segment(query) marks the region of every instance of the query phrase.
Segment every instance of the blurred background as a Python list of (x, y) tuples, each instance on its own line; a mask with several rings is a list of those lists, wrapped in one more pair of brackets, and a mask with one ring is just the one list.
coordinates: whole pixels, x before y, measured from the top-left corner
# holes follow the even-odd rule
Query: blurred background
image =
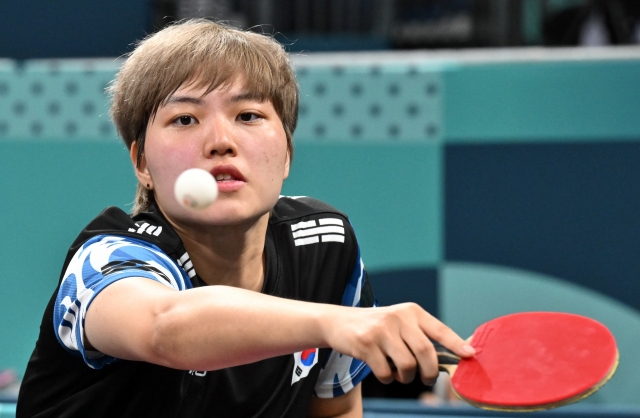
[(273, 34), (293, 51), (396, 50), (400, 49), (538, 46), (609, 45), (637, 44), (640, 40), (640, 3), (634, 0), (133, 0), (98, 0), (87, 3), (77, 0), (46, 1), (42, 0), (3, 0), (0, 7), (3, 24), (0, 28), (0, 56), (18, 59), (76, 57), (113, 57), (129, 52), (131, 43), (144, 35), (153, 32), (178, 19), (194, 17), (214, 17), (236, 26)]
[[(291, 54), (301, 90), (299, 125), (295, 133), (295, 159), (282, 194), (315, 196), (345, 211), (352, 219), (379, 303), (384, 305), (414, 300), (466, 337), (483, 321), (508, 313), (535, 310), (572, 312), (593, 317), (611, 328), (620, 346), (620, 367), (611, 382), (584, 402), (562, 409), (583, 416), (640, 416), (640, 360), (636, 354), (640, 335), (640, 0), (91, 0), (1, 0), (0, 5), (0, 193), (4, 199), (1, 208), (0, 263), (3, 267), (0, 308), (0, 402), (0, 418), (11, 416), (19, 382), (37, 337), (42, 312), (57, 283), (66, 251), (82, 227), (106, 206), (115, 205), (130, 210), (136, 184), (127, 153), (110, 121), (104, 90), (137, 40), (177, 20), (192, 17), (213, 18), (275, 37)], [(444, 413), (453, 407), (459, 416), (476, 413), (448, 401), (446, 384), (431, 390), (418, 383), (382, 385), (369, 378), (363, 383), (368, 417)]]

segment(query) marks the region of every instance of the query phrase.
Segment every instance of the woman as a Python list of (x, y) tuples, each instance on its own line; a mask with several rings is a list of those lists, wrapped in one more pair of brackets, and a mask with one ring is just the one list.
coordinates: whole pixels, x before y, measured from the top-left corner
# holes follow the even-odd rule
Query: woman
[[(474, 354), (472, 347), (414, 303), (373, 309), (373, 298), (356, 239), (345, 214), (315, 199), (280, 197), (281, 185), (288, 175), (292, 156), (292, 137), (297, 118), (298, 92), (292, 69), (283, 48), (268, 37), (197, 19), (171, 26), (142, 41), (126, 61), (111, 88), (113, 119), (130, 152), (139, 184), (133, 213), (129, 215), (116, 208), (108, 208), (85, 228), (69, 250), (60, 281), (43, 318), (39, 339), (26, 371), (18, 403), (17, 417), (134, 417), (147, 416), (187, 417), (206, 416), (238, 417), (363, 416), (359, 383), (370, 370), (383, 382), (413, 380), (418, 365), (422, 379), (428, 384), (437, 374), (437, 361), (429, 336), (464, 357)], [(217, 201), (202, 212), (186, 209), (176, 201), (172, 189), (179, 173), (195, 167), (209, 171), (220, 189)]]

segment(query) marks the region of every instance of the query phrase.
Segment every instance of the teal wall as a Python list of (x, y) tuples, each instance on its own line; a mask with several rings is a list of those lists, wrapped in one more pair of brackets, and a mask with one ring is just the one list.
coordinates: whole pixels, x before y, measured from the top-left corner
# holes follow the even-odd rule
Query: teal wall
[[(438, 146), (431, 144), (399, 144), (391, 146), (372, 144), (318, 144), (306, 143), (297, 145), (293, 169), (284, 186), (284, 195), (310, 195), (328, 202), (344, 211), (350, 216), (361, 245), (362, 254), (368, 269), (373, 270), (430, 265), (437, 265), (442, 256), (441, 227), (441, 176), (442, 162)], [(407, 206), (407, 197), (411, 203)]]
[(16, 408), (15, 404), (7, 403), (6, 404), (0, 403), (0, 418), (14, 418), (15, 416)]
[(639, 64), (637, 60), (614, 61), (599, 61), (547, 62), (519, 62), (465, 66), (458, 69), (445, 72), (444, 80), (447, 90), (444, 113), (445, 136), (448, 143), (481, 143), (501, 141), (518, 142), (545, 141), (600, 141), (637, 140), (640, 127), (638, 92)]
[(3, 161), (0, 165), (0, 192), (4, 199), (0, 212), (3, 223), (0, 245), (0, 264), (4, 266), (2, 276), (3, 287), (0, 308), (0, 315), (5, 319), (0, 326), (2, 353), (0, 357), (0, 368), (12, 367), (21, 372), (33, 348), (43, 310), (56, 285), (68, 247), (88, 221), (105, 207), (114, 204), (126, 208), (135, 191), (133, 173), (127, 161), (128, 156), (123, 146), (114, 141), (98, 143), (87, 142), (5, 141), (0, 143), (0, 153)]
[[(621, 370), (593, 402), (639, 404), (640, 382), (622, 369), (636, 370), (640, 364), (634, 357), (640, 311), (598, 294), (525, 271), (505, 275), (501, 266), (451, 264), (445, 260), (444, 152), (447, 146), (463, 144), (640, 141), (640, 54), (635, 58), (597, 60), (467, 61), (463, 54), (445, 59), (384, 60), (374, 64), (348, 65), (349, 60), (323, 65), (296, 60), (302, 96), (292, 172), (284, 187), (284, 194), (315, 196), (349, 213), (358, 235), (365, 263), (372, 273), (407, 268), (437, 269), (439, 276), (440, 316), (464, 336), (490, 316), (525, 309), (576, 310), (602, 320), (613, 329), (621, 345)], [(0, 262), (3, 267), (0, 316), (5, 319), (0, 326), (0, 367), (22, 371), (34, 345), (43, 309), (57, 282), (66, 249), (80, 229), (105, 206), (114, 205), (129, 209), (136, 183), (123, 145), (119, 143), (107, 118), (107, 101), (102, 92), (119, 65), (110, 61), (29, 62), (18, 68), (13, 61), (0, 61), (0, 194), (4, 199), (0, 212), (3, 224), (0, 242)], [(546, 283), (553, 283), (563, 296), (550, 304), (534, 303), (546, 299), (550, 291)], [(594, 303), (575, 304), (581, 296)]]

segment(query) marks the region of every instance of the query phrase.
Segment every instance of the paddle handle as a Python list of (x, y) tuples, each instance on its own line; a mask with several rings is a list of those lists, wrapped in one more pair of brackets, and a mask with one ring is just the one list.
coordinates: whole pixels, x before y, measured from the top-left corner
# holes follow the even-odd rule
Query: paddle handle
[[(439, 343), (435, 341), (431, 340), (432, 343), (436, 351), (438, 362), (439, 370), (447, 372), (451, 377), (454, 374), (459, 362), (461, 359), (460, 357), (449, 350)], [(391, 358), (387, 357), (389, 364), (394, 372), (397, 368)]]
[(460, 357), (439, 343), (435, 341), (431, 340), (432, 344), (433, 344), (437, 354), (439, 369), (446, 372), (452, 377), (457, 368), (458, 364), (461, 359)]

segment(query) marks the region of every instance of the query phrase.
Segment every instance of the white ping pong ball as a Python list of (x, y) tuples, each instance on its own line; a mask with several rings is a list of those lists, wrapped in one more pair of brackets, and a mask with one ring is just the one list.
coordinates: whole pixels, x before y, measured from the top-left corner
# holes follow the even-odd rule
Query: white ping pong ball
[(196, 168), (186, 170), (179, 175), (176, 181), (174, 189), (175, 197), (181, 205), (187, 208), (198, 210), (202, 210), (208, 207), (216, 200), (218, 193), (218, 187), (213, 175), (205, 170)]

